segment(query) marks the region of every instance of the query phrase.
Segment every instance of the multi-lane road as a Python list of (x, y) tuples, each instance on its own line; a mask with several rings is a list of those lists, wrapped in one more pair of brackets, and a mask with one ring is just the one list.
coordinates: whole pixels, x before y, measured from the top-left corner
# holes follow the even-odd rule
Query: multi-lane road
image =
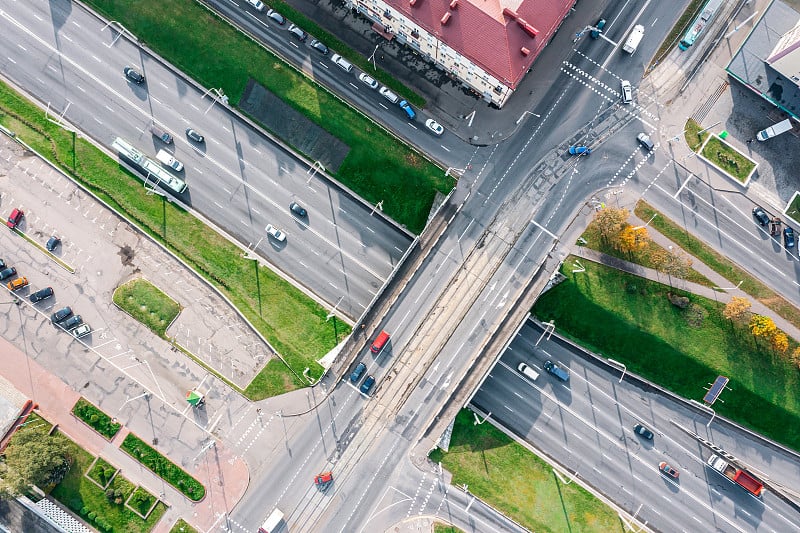
[[(499, 145), (474, 148), (447, 133), (439, 140), (410, 125), (358, 81), (306, 46), (289, 41), (286, 32), (240, 6), (220, 3), (218, 7), (303, 69), (449, 166), (474, 169), (459, 181), (458, 202), (467, 200), (379, 326), (393, 333), (390, 347), (377, 358), (369, 354), (367, 337), (360, 355), (378, 382), (371, 399), (330, 375), (312, 395), (319, 408), (301, 417), (268, 416), (252, 456), (260, 463), (245, 497), (232, 514), (221, 515), (220, 526), (229, 531), (254, 531), (275, 506), (285, 511), (291, 529), (337, 531), (386, 529), (404, 515), (429, 514), (442, 516), (468, 530), (516, 529), (477, 502), (444, 487), (436, 474), (413, 469), (422, 461), (416, 442), (532, 278), (571, 217), (595, 191), (606, 188), (644, 191), (672, 165), (660, 144), (653, 153), (642, 150), (635, 142), (637, 132), (658, 130), (659, 102), (637, 90), (637, 103), (625, 107), (618, 101), (620, 79), (636, 80), (668, 29), (656, 21), (673, 20), (684, 4), (617, 1), (605, 8), (606, 38), (571, 43), (572, 35), (561, 31), (537, 63), (532, 74), (551, 79), (548, 88), (514, 137)], [(353, 317), (359, 316), (410, 241), (409, 236), (370, 217), (368, 209), (319, 178), (309, 181), (306, 165), (220, 106), (200, 97), (203, 92), (114, 32), (68, 1), (26, 4), (2, 0), (0, 13), (9, 38), (0, 43), (0, 66), (4, 74), (105, 146), (118, 134), (152, 154), (161, 146), (145, 131), (153, 119), (176, 133), (176, 155), (187, 164), (188, 204), (245, 244), (259, 244), (257, 250), (323, 299)], [(699, 449), (665, 421), (676, 420), (693, 429), (699, 424), (688, 411), (657, 394), (639, 401), (635, 386), (615, 386), (603, 370), (586, 364), (567, 389), (541, 378), (535, 389), (520, 380), (509, 351), (476, 397), (475, 403), (497, 414), (515, 393), (531, 399), (530, 410), (502, 419), (522, 437), (530, 436), (551, 456), (584, 472), (582, 476), (628, 510), (660, 528), (753, 530), (757, 521), (782, 532), (796, 515), (770, 498), (756, 509), (720, 481), (708, 488), (713, 475), (702, 468)], [(656, 476), (653, 459), (668, 452), (687, 473), (677, 490)], [(635, 56), (621, 55), (618, 46), (634, 23), (646, 24), (647, 35)], [(758, 465), (758, 449), (733, 432), (713, 435)], [(660, 431), (651, 449), (629, 432), (634, 419), (645, 419)], [(266, 222), (287, 229), (288, 243), (281, 248), (262, 238)], [(591, 141), (596, 150), (591, 159), (564, 156), (566, 145)], [(147, 74), (147, 86), (130, 85), (121, 74), (125, 64), (133, 64)], [(335, 482), (325, 493), (312, 485), (313, 474), (333, 468)], [(189, 124), (207, 136), (204, 150), (193, 146), (180, 134)], [(311, 211), (308, 223), (292, 218), (286, 206), (295, 199)], [(576, 458), (591, 441), (601, 456), (591, 460)], [(575, 372), (584, 363), (565, 352), (557, 353)], [(592, 406), (606, 406), (617, 415), (608, 420)], [(665, 508), (684, 510), (680, 517), (666, 516)]]
[[(4, 75), (37, 99), (49, 104), (51, 117), (56, 115), (108, 148), (117, 136), (128, 140), (151, 157), (161, 148), (167, 149), (186, 165), (181, 177), (187, 181), (188, 192), (178, 198), (260, 256), (353, 320), (363, 313), (411, 242), (412, 237), (367, 206), (318, 174), (314, 174), (303, 161), (210, 98), (202, 98), (205, 92), (116, 32), (78, 6), (65, 1), (23, 4), (3, 1), (0, 15), (8, 37), (0, 45), (0, 67)], [(154, 122), (174, 133), (175, 145), (165, 146), (150, 134), (147, 127)], [(146, 83), (138, 86), (127, 79), (121, 69), (131, 64), (146, 75)], [(268, 238), (264, 230), (268, 223), (281, 228), (288, 236), (284, 244)], [(206, 142), (199, 146), (185, 137), (184, 130), (190, 126), (204, 134)], [(287, 206), (295, 200), (310, 213), (305, 220), (292, 215)]]

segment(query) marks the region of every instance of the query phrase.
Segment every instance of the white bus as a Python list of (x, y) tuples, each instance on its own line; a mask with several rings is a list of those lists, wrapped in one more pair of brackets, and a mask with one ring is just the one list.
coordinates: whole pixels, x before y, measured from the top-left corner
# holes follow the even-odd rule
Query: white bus
[(127, 141), (117, 137), (112, 144), (119, 154), (127, 159), (137, 166), (142, 172), (146, 174), (146, 182), (153, 178), (157, 184), (161, 184), (178, 194), (185, 192), (187, 188), (185, 181), (179, 178), (164, 168), (156, 162), (148, 158)]

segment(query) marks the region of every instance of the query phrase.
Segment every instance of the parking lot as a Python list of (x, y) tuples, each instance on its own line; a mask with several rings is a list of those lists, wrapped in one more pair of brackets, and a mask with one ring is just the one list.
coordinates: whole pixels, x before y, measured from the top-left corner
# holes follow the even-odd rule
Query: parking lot
[[(17, 228), (0, 231), (0, 257), (17, 272), (3, 283), (24, 276), (30, 283), (12, 293), (20, 300), (19, 312), (27, 324), (35, 323), (36, 337), (27, 339), (34, 358), (78, 390), (87, 382), (95, 382), (95, 367), (112, 368), (136, 381), (142, 390), (149, 391), (177, 409), (195, 417), (200, 426), (208, 424), (216, 408), (236, 409), (247, 402), (192, 360), (118, 309), (111, 300), (114, 288), (134, 277), (143, 276), (179, 302), (184, 309), (166, 333), (210, 366), (244, 387), (272, 354), (268, 346), (253, 333), (229, 305), (202, 280), (117, 215), (37, 157), (24, 153), (19, 145), (3, 136), (0, 145), (0, 205), (5, 219), (15, 207), (25, 212)], [(67, 305), (92, 331), (78, 340), (64, 330), (51, 325), (51, 315)], [(187, 391), (199, 387), (207, 396), (206, 412), (190, 414), (184, 398)], [(30, 302), (32, 292), (52, 286), (54, 295), (37, 303)], [(112, 414), (138, 391), (132, 390), (113, 402)], [(53, 234), (62, 240), (50, 254), (44, 246)], [(93, 399), (101, 403), (109, 391), (105, 390)], [(18, 313), (9, 305), (4, 312)], [(19, 337), (9, 331), (7, 338)], [(14, 301), (9, 292), (6, 302)]]

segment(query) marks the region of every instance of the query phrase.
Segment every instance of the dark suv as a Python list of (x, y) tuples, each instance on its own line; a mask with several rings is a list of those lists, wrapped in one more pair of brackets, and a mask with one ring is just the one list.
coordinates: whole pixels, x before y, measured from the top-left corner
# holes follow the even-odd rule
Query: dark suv
[(17, 273), (15, 268), (13, 267), (8, 267), (1, 270), (0, 271), (0, 280), (4, 280), (13, 276)]
[(60, 309), (51, 315), (51, 323), (55, 324), (59, 323), (64, 320), (72, 314), (72, 309), (68, 306)]
[(362, 375), (366, 369), (366, 363), (360, 362), (357, 366), (352, 373), (350, 377), (350, 381), (355, 384), (359, 381)]
[(754, 217), (761, 226), (764, 227), (770, 222), (770, 217), (762, 207), (758, 206), (753, 208), (752, 213)]
[(365, 379), (360, 388), (360, 392), (366, 395), (368, 395), (374, 385), (376, 380), (374, 376), (370, 375)]
[(46, 287), (35, 292), (30, 295), (31, 302), (36, 303), (48, 298), (52, 297), (54, 294), (52, 287)]
[(136, 70), (132, 67), (126, 66), (123, 71), (126, 77), (131, 81), (137, 84), (142, 84), (145, 80), (145, 76), (141, 73)]
[(70, 330), (78, 326), (83, 323), (81, 315), (73, 315), (73, 316), (64, 321), (61, 325), (65, 330)]
[(291, 212), (298, 216), (299, 217), (304, 218), (308, 215), (306, 209), (301, 206), (297, 203), (296, 202), (292, 202), (289, 207)]

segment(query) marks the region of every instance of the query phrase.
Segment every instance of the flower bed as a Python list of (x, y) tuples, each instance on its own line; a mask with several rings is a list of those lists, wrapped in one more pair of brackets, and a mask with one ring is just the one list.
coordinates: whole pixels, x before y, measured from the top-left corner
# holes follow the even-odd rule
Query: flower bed
[(110, 441), (117, 433), (122, 426), (115, 421), (100, 409), (81, 397), (72, 409), (72, 413), (105, 438)]
[(132, 456), (157, 475), (172, 485), (193, 501), (200, 501), (205, 495), (205, 487), (177, 465), (132, 433), (128, 433), (120, 448)]

